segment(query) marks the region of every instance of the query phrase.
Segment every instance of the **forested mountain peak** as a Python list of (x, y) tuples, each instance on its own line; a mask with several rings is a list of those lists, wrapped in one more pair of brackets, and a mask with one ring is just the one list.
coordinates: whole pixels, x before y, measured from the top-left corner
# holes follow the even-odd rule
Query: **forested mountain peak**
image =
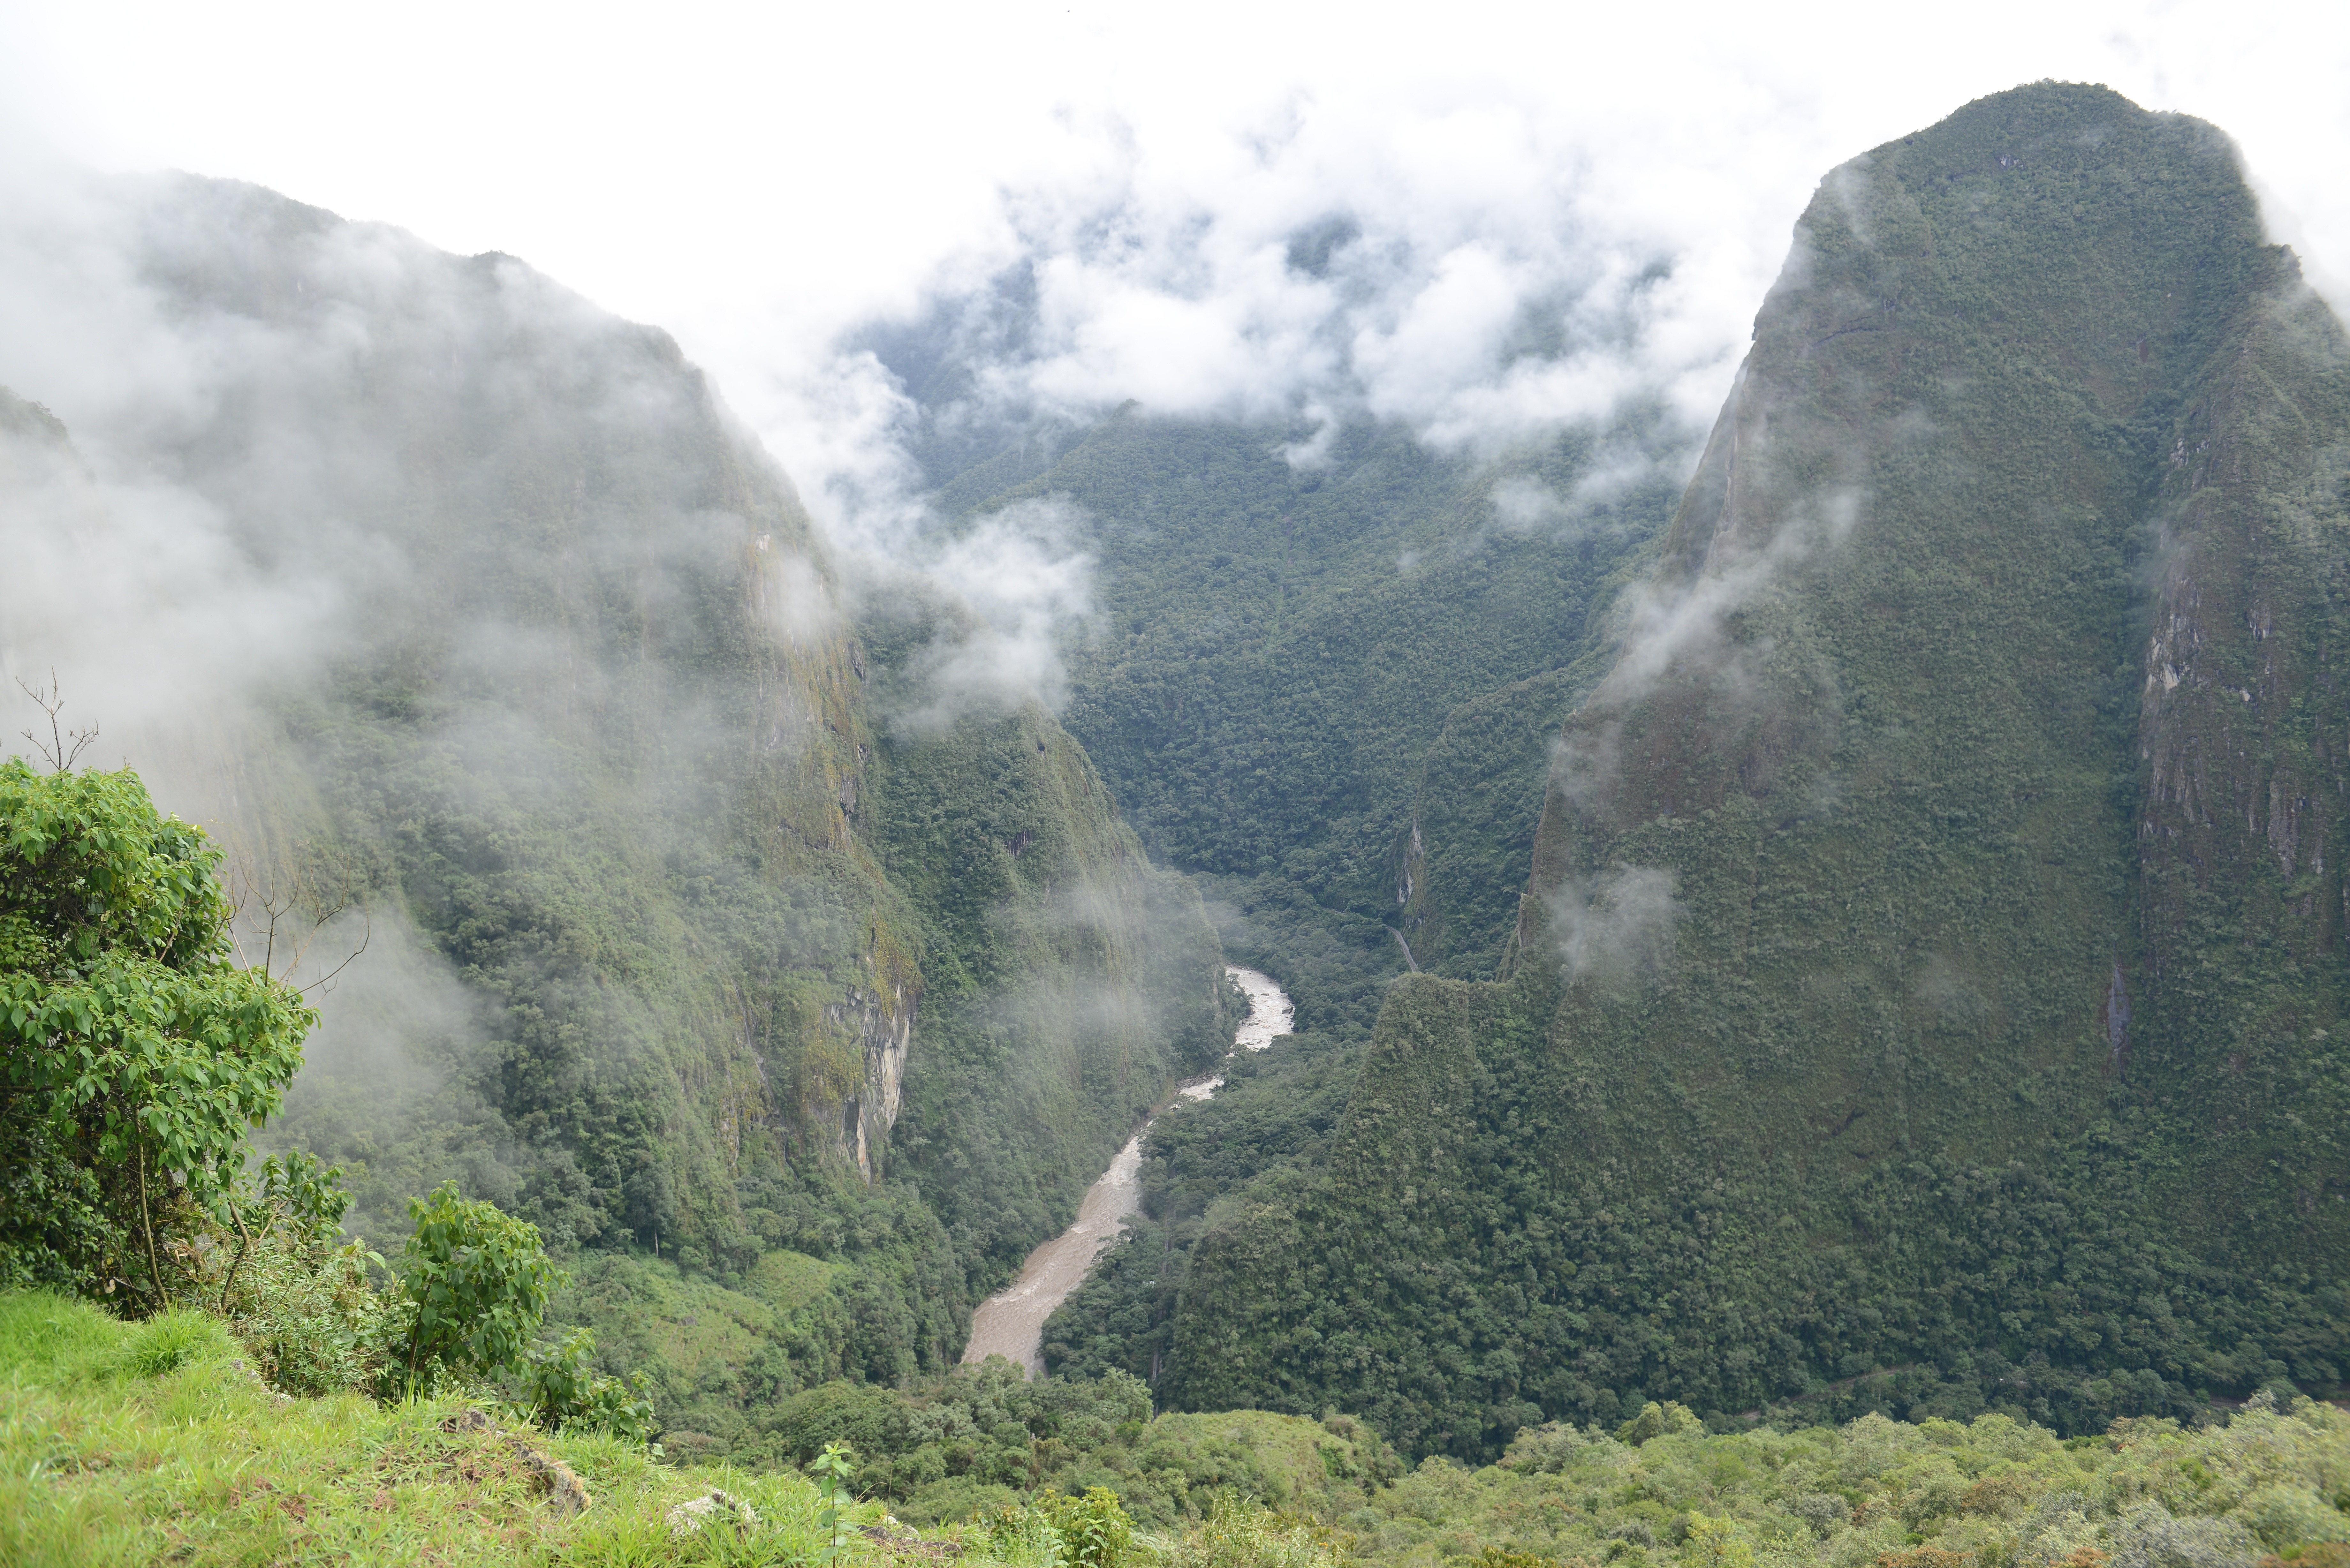
[[(2350, 528), (2337, 456), (2350, 432), (2350, 366), (2339, 325), (2262, 230), (2230, 146), (2201, 121), (2144, 112), (2107, 89), (2044, 83), (1994, 96), (1836, 169), (1819, 187), (1652, 573), (1617, 600), (1609, 665), (1561, 731), (1506, 982), (1482, 987), (1414, 976), (1390, 988), (1323, 1181), (1213, 1226), (1197, 1246), (1176, 1325), (1172, 1380), (1186, 1402), (1309, 1405), (1343, 1383), (1368, 1391), (1399, 1442), (1478, 1454), (1536, 1412), (1586, 1420), (1666, 1393), (1711, 1413), (1860, 1397), (1930, 1412), (2002, 1404), (2067, 1426), (2280, 1374), (2333, 1384), (2350, 1170), (2326, 1134), (2343, 1110), (2336, 770), (2350, 735), (2335, 689)], [(1290, 1281), (1337, 1281), (1305, 1309)]]

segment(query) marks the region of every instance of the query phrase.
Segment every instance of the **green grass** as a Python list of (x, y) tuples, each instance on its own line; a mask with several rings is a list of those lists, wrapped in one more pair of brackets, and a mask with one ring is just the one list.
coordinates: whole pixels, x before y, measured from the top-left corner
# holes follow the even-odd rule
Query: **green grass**
[[(385, 1407), (353, 1395), (295, 1400), (271, 1393), (244, 1368), (237, 1345), (219, 1321), (189, 1312), (128, 1325), (87, 1303), (36, 1293), (0, 1296), (0, 1561), (27, 1568), (41, 1564), (324, 1563), (644, 1563), (807, 1561), (817, 1545), (816, 1489), (794, 1471), (753, 1475), (724, 1467), (673, 1468), (604, 1436), (549, 1436), (529, 1428), (449, 1429), (468, 1401), (456, 1397)], [(741, 1538), (673, 1539), (662, 1518), (669, 1508), (716, 1486), (749, 1501), (763, 1522)], [(551, 1503), (525, 1451), (552, 1456), (577, 1472), (592, 1499), (585, 1512), (568, 1517)], [(879, 1507), (858, 1507), (857, 1522), (879, 1516)]]

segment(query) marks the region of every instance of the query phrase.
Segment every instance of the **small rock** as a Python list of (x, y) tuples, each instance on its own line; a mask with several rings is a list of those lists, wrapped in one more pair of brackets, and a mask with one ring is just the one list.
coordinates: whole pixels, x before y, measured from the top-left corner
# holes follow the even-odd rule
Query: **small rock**
[(739, 1529), (757, 1525), (760, 1517), (747, 1502), (722, 1490), (712, 1490), (705, 1495), (681, 1503), (670, 1510), (665, 1517), (672, 1535), (697, 1533), (706, 1522), (715, 1521), (732, 1521)]
[(549, 1503), (556, 1512), (566, 1517), (585, 1511), (590, 1505), (591, 1498), (581, 1478), (560, 1459), (517, 1442), (515, 1446), (521, 1459), (535, 1473), (537, 1479), (549, 1493)]

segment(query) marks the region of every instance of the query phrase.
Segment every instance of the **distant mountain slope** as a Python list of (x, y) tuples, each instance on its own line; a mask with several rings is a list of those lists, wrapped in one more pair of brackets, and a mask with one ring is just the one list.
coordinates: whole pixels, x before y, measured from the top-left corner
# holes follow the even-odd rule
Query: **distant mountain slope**
[[(854, 1264), (816, 1276), (841, 1303), (760, 1374), (769, 1389), (846, 1370), (887, 1379), (953, 1362), (973, 1303), (1059, 1225), (1142, 1111), (1229, 1038), (1219, 948), (1194, 894), (1149, 865), (1078, 747), (1037, 707), (970, 714), (920, 738), (890, 732), (825, 556), (790, 485), (663, 333), (614, 319), (504, 255), (458, 258), (247, 186), (182, 178), (88, 183), (48, 215), (42, 244), (85, 265), (26, 277), (53, 294), (57, 352), (8, 357), (4, 376), (79, 363), (59, 403), (105, 478), (13, 493), (8, 669), (57, 672), (172, 806), (220, 826), (274, 887), (325, 867), (357, 877), (376, 936), (336, 989), (280, 1137), (349, 1164), (366, 1225), (404, 1226), (401, 1200), (451, 1173), (575, 1246), (646, 1248), (738, 1286), (777, 1250)], [(224, 628), (277, 615), (306, 628), (290, 658), (184, 692), (196, 655), (153, 607), (206, 597)], [(132, 556), (184, 546), (214, 577), (166, 576), (151, 600), (80, 589), (78, 569), (138, 579)], [(901, 1115), (921, 1127), (926, 1155), (889, 1155)], [(141, 693), (189, 696), (178, 714), (138, 705)]]
[[(1421, 965), (1470, 975), (1493, 973), (1515, 918), (1514, 884), (1470, 876), (1430, 886), (1427, 864), (1523, 866), (1535, 827), (1548, 739), (1579, 688), (1560, 675), (1586, 647), (1592, 618), (1666, 514), (1671, 483), (1656, 472), (1592, 496), (1577, 493), (1607, 455), (1589, 431), (1495, 459), (1430, 452), (1401, 429), (1355, 425), (1336, 433), (1323, 460), (1293, 466), (1279, 429), (1157, 417), (1132, 406), (1090, 429), (1011, 447), (948, 479), (941, 496), (977, 514), (1047, 500), (1072, 505), (1097, 567), (1097, 618), (1068, 654), (1071, 701), (1064, 721), (1093, 757), (1153, 856), (1206, 880), (1235, 952), (1269, 965), (1295, 992), (1302, 1026), (1366, 1032), (1377, 1010), (1376, 982), (1406, 970), (1401, 934)], [(1421, 794), (1422, 767), (1457, 709), (1481, 703), (1480, 742), (1448, 754), (1438, 784)], [(1606, 436), (1616, 457), (1672, 440), (1638, 416)]]
[(1235, 1196), (1193, 1252), (1161, 1395), (1193, 1407), (1369, 1408), (1400, 1445), (1482, 1456), (1538, 1417), (1607, 1419), (1668, 1395), (1720, 1416), (1801, 1397), (1822, 1416), (1877, 1404), (1929, 1414), (2010, 1407), (2072, 1430), (2284, 1377), (2328, 1389), (2344, 1376), (2350, 1164), (2342, 1147), (2344, 949), (2344, 596), (2350, 588), (2350, 357), (2340, 325), (2269, 244), (2226, 139), (2200, 121), (2146, 113), (2104, 88), (2043, 84), (1991, 98), (1832, 172), (1814, 202), (1651, 579), (1624, 601), (1614, 664), (1564, 727), (1504, 983), (1409, 979), (1391, 988), (1325, 1179), (1306, 1192)]

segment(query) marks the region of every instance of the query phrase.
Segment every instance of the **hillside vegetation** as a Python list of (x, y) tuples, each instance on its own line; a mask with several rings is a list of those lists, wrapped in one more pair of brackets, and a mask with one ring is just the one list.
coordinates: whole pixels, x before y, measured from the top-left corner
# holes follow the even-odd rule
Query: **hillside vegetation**
[(30, 525), (87, 550), (137, 550), (151, 524), (131, 482), (165, 485), (230, 555), (336, 607), (321, 647), (255, 683), (191, 693), (181, 722), (126, 723), (116, 694), (75, 684), (74, 649), (101, 614), (56, 619), (68, 584), (12, 581), (11, 637), (140, 767), (164, 809), (207, 825), (255, 951), (298, 927), (312, 956), (291, 981), (308, 986), (356, 950), (351, 967), (312, 994), (323, 1018), (262, 1151), (306, 1150), (343, 1168), (356, 1232), (398, 1237), (407, 1200), (448, 1179), (536, 1224), (559, 1256), (591, 1259), (562, 1306), (606, 1328), (606, 1370), (620, 1369), (624, 1258), (685, 1289), (758, 1293), (770, 1256), (823, 1281), (789, 1323), (728, 1345), (729, 1368), (651, 1366), (666, 1417), (848, 1374), (889, 1382), (952, 1365), (973, 1304), (1059, 1226), (1146, 1107), (1218, 1054), (1232, 1028), (1217, 939), (1191, 888), (1149, 864), (1082, 750), (1035, 703), (978, 704), (916, 731), (894, 725), (883, 670), (840, 605), (837, 576), (790, 485), (665, 335), (609, 317), (504, 255), (460, 258), (245, 185), (178, 177), (92, 182), (66, 243), (118, 261), (87, 281), (124, 343), (203, 366), (186, 409), (125, 366), (81, 432), (25, 398), (0, 395), (0, 493)]
[[(842, 1386), (792, 1401), (780, 1436), (854, 1431), (899, 1453), (867, 1467), (868, 1501), (845, 1503), (829, 1524), (820, 1487), (794, 1470), (671, 1465), (610, 1436), (548, 1435), (454, 1396), (386, 1406), (352, 1395), (292, 1399), (267, 1388), (224, 1324), (192, 1311), (129, 1325), (68, 1297), (19, 1293), (0, 1300), (0, 1552), (11, 1564), (188, 1563), (873, 1563), (957, 1554), (973, 1564), (1103, 1568), (1323, 1568), (1363, 1564), (1820, 1563), (1926, 1568), (2033, 1563), (2339, 1563), (2350, 1535), (2350, 1417), (2303, 1399), (2281, 1411), (2264, 1395), (2224, 1426), (2196, 1429), (2162, 1420), (2120, 1421), (2108, 1435), (2067, 1441), (2000, 1416), (1910, 1426), (1871, 1415), (1843, 1428), (1709, 1435), (1679, 1406), (1651, 1407), (1615, 1433), (1551, 1425), (1521, 1433), (1500, 1464), (1472, 1470), (1437, 1456), (1404, 1475), (1375, 1437), (1341, 1416), (1321, 1423), (1252, 1412), (1085, 1424), (1113, 1413), (1079, 1392), (982, 1372), (942, 1398)], [(1059, 1429), (1041, 1445), (1056, 1480), (1095, 1479), (1125, 1506), (1094, 1512), (1125, 1537), (1076, 1532), (1066, 1492), (1046, 1491), (924, 1539), (888, 1520), (884, 1501), (972, 1417), (1035, 1417), (1049, 1405)], [(680, 1532), (670, 1511), (717, 1490), (757, 1520)], [(1010, 1502), (1010, 1487), (976, 1485), (971, 1503)]]
[(2345, 1334), (2342, 903), (2340, 606), (2350, 588), (2350, 508), (2335, 455), (2350, 434), (2350, 360), (2340, 327), (2261, 230), (2230, 148), (2208, 126), (2142, 111), (2105, 89), (2044, 84), (1991, 98), (1833, 172), (1806, 213), (1730, 402), (1646, 579), (1617, 601), (1612, 662), (1564, 727), (1503, 980), (1394, 982), (1319, 1176), (1277, 1174), (1224, 1188), (1183, 1272), (1157, 1393), (1178, 1407), (1317, 1409), (1345, 1399), (1408, 1450), (1487, 1459), (1543, 1419), (1614, 1422), (1666, 1396), (1706, 1416), (1839, 1419), (1868, 1409), (1967, 1420), (1991, 1410), (2085, 1434), (2125, 1414), (2189, 1415), (2212, 1396), (2336, 1387)]

